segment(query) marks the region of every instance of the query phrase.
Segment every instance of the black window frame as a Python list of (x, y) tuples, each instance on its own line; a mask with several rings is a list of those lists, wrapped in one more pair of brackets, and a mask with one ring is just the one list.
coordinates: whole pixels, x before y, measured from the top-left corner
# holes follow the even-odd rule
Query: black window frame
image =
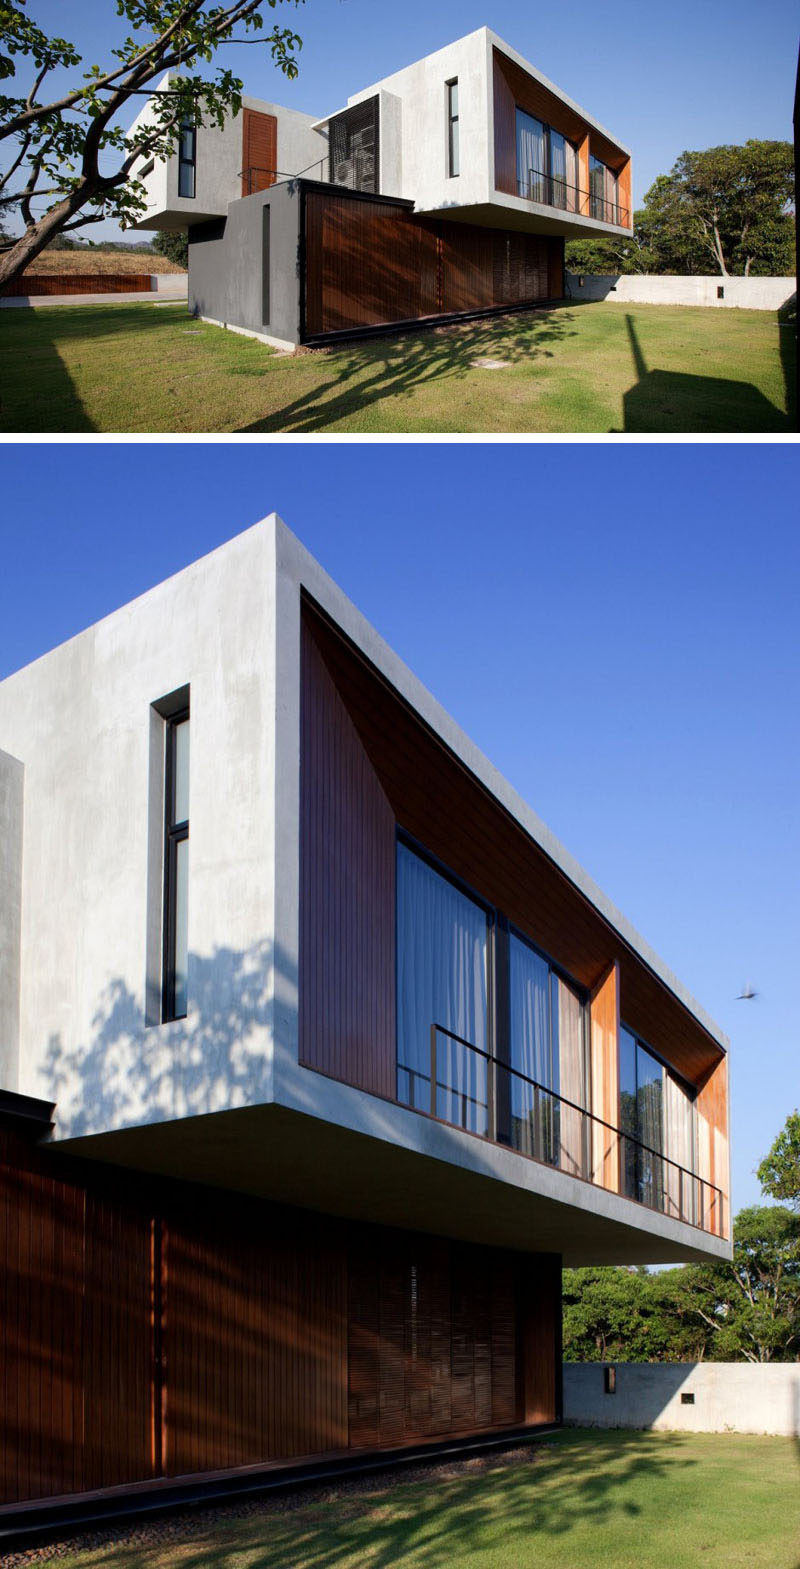
[[(460, 95), (457, 99), (457, 107), (454, 115), (453, 110), (453, 89), (459, 94), (459, 78), (455, 77), (445, 82), (447, 121), (447, 179), (460, 177)], [(454, 138), (454, 126), (456, 129)]]
[[(515, 102), (515, 154), (517, 194), (528, 201), (537, 199), (520, 192), (520, 185), (526, 183), (519, 178), (518, 151), (518, 117), (521, 113), (529, 119), (536, 120), (542, 127), (544, 138), (546, 168), (540, 171), (533, 171), (545, 182), (545, 193), (548, 199), (540, 204), (552, 207), (557, 210), (572, 213), (579, 213), (579, 198), (581, 193), (579, 185), (571, 186), (567, 180), (553, 175), (551, 139), (552, 133), (561, 136), (565, 144), (565, 148), (570, 148), (575, 157), (575, 172), (578, 179), (577, 157), (578, 153), (577, 144), (566, 134)], [(564, 206), (553, 201), (554, 182), (564, 187), (565, 201)], [(575, 206), (569, 207), (569, 191), (574, 192)]]
[(167, 1023), (186, 1017), (186, 1010), (178, 1014), (175, 1007), (177, 855), (177, 845), (189, 839), (189, 818), (174, 820), (176, 771), (175, 766), (176, 732), (179, 726), (190, 720), (190, 710), (188, 705), (165, 719), (164, 818), (163, 952), (162, 957), (162, 998), (161, 1021)]
[[(196, 199), (197, 131), (196, 122), (187, 120), (181, 123), (178, 144), (178, 193), (179, 199)], [(191, 133), (191, 154), (188, 158), (184, 156), (184, 138), (187, 133)], [(185, 192), (182, 188), (184, 174), (186, 170), (190, 171), (191, 190)]]

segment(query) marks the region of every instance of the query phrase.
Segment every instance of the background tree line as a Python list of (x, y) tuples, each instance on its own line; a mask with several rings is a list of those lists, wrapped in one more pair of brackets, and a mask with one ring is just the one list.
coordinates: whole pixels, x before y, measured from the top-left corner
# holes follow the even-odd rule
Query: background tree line
[(743, 1209), (734, 1220), (733, 1262), (693, 1265), (652, 1273), (644, 1268), (585, 1268), (563, 1272), (563, 1343), (565, 1361), (669, 1362), (706, 1360), (767, 1362), (800, 1360), (800, 1113), (794, 1111), (757, 1170), (763, 1193), (782, 1202)]
[(635, 212), (633, 237), (575, 241), (566, 245), (566, 265), (574, 273), (603, 274), (639, 274), (791, 276), (795, 272), (794, 219), (795, 180), (793, 148), (789, 142), (750, 140), (742, 146), (720, 146), (699, 152), (683, 152), (669, 174), (659, 176), (646, 194), (643, 207)]

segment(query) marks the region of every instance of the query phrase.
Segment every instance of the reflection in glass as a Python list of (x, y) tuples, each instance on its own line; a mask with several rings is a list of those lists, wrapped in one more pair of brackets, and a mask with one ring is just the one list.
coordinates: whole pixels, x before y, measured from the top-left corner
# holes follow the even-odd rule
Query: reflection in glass
[(173, 825), (188, 821), (189, 811), (189, 736), (190, 732), (189, 721), (187, 720), (174, 725), (174, 786)]
[(177, 1018), (185, 1017), (187, 1012), (188, 936), (188, 864), (189, 842), (187, 837), (176, 843), (174, 903), (173, 1016)]

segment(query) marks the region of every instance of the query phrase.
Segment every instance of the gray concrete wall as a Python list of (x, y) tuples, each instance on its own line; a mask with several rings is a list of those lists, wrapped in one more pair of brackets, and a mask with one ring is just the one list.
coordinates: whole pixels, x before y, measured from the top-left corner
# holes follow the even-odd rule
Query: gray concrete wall
[[(2, 1086), (58, 1102), (58, 1136), (150, 1123), (268, 1101), (271, 1094), (274, 872), (274, 738), (275, 678), (274, 541), (269, 529), (257, 525), (0, 684), (0, 745), (25, 765), (25, 808), (21, 900), (19, 1080)], [(152, 905), (160, 918), (161, 878), (153, 875), (163, 798), (152, 811), (153, 785), (164, 790), (153, 743), (153, 705), (188, 684), (191, 697), (188, 1018), (149, 1025), (148, 981), (152, 989)], [(15, 783), (5, 837), (12, 894), (16, 860), (19, 783)], [(10, 1016), (14, 984), (0, 992)], [(3, 946), (13, 970), (13, 943)]]
[[(800, 1435), (800, 1363), (779, 1364), (721, 1363), (651, 1364), (615, 1364), (616, 1394), (604, 1393), (604, 1365), (596, 1363), (565, 1364), (564, 1369), (564, 1420), (569, 1425), (615, 1428)], [(682, 1401), (681, 1396), (693, 1395), (693, 1403)]]
[[(189, 308), (201, 318), (256, 335), (281, 346), (293, 347), (299, 340), (299, 316), (300, 304), (298, 258), (300, 197), (297, 182), (287, 182), (231, 204), (226, 219), (213, 226), (209, 225), (197, 235), (190, 231), (189, 252)], [(264, 255), (264, 209), (269, 209), (269, 312), (265, 320), (263, 279)]]
[(20, 950), (24, 767), (16, 758), (0, 751), (0, 1086), (15, 1091), (18, 1085), (19, 1012), (20, 990)]
[(186, 273), (177, 274), (171, 273), (151, 274), (151, 284), (152, 290), (165, 298), (186, 299), (188, 290), (188, 277)]
[[(791, 278), (721, 277), (717, 275), (688, 277), (668, 275), (582, 275), (566, 273), (570, 296), (577, 300), (595, 301), (608, 299), (622, 303), (645, 303), (669, 305), (684, 305), (778, 311), (795, 298), (796, 282)], [(723, 298), (717, 297), (720, 286), (724, 290)]]

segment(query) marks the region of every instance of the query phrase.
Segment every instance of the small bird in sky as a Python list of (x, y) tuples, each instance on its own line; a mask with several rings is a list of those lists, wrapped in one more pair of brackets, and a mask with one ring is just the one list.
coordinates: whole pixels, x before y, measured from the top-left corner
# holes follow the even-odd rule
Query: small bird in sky
[(757, 998), (759, 994), (747, 983), (746, 983), (741, 993), (737, 996), (736, 1000), (751, 1000)]

